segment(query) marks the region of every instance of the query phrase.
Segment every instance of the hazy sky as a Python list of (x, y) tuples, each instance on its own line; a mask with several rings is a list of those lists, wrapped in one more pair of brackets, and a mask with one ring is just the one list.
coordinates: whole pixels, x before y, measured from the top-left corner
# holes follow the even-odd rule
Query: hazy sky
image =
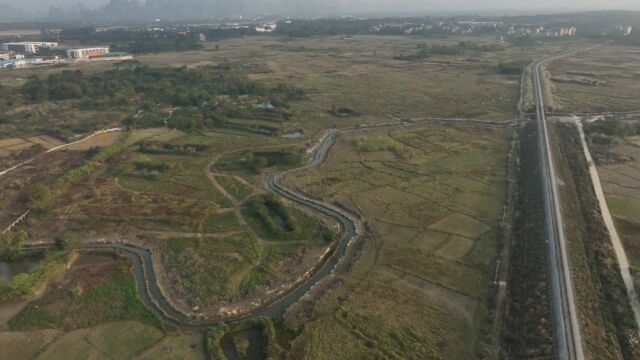
[[(309, 2), (336, 2), (340, 4), (339, 9), (362, 12), (379, 11), (386, 11), (390, 10), (399, 12), (406, 11), (426, 11), (430, 10), (447, 11), (492, 10), (496, 9), (513, 10), (552, 10), (556, 9), (565, 10), (618, 9), (640, 9), (640, 0), (535, 0), (531, 1), (515, 0), (297, 0), (302, 3)], [(0, 3), (8, 3), (18, 8), (32, 12), (45, 11), (51, 6), (57, 6), (66, 7), (81, 2), (90, 7), (96, 7), (104, 4), (109, 0), (0, 0)]]

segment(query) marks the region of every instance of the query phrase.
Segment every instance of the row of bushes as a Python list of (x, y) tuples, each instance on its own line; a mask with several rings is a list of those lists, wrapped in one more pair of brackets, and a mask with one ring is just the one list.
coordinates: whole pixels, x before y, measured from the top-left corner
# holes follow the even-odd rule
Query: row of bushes
[(406, 55), (402, 54), (393, 58), (397, 60), (412, 61), (424, 59), (432, 55), (458, 55), (466, 53), (468, 51), (485, 52), (504, 51), (503, 47), (497, 44), (485, 45), (478, 45), (472, 42), (466, 41), (462, 41), (455, 45), (430, 45), (422, 44), (418, 46), (418, 50), (415, 54)]
[(59, 179), (55, 187), (56, 188), (62, 187), (79, 181), (89, 176), (103, 163), (114, 156), (124, 151), (126, 142), (122, 141), (95, 151), (95, 154), (87, 161), (80, 166), (67, 172), (63, 177)]
[(588, 134), (600, 134), (608, 136), (627, 137), (640, 135), (640, 121), (632, 123), (630, 122), (625, 122), (613, 119), (602, 121), (597, 121), (589, 123), (585, 126), (585, 132)]
[(199, 144), (181, 144), (159, 143), (141, 143), (138, 148), (138, 152), (146, 154), (161, 155), (190, 155), (203, 152), (209, 148), (209, 145)]

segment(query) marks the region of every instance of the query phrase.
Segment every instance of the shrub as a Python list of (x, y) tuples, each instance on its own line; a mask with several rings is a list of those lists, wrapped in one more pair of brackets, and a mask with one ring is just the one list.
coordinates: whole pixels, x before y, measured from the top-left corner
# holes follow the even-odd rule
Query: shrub
[(53, 200), (53, 196), (50, 188), (45, 185), (40, 183), (36, 183), (30, 187), (27, 191), (27, 195), (29, 207), (35, 210), (42, 210), (49, 206)]
[(81, 244), (82, 240), (75, 234), (65, 230), (64, 230), (57, 233), (54, 237), (55, 243), (57, 247), (61, 250), (72, 250), (77, 248)]

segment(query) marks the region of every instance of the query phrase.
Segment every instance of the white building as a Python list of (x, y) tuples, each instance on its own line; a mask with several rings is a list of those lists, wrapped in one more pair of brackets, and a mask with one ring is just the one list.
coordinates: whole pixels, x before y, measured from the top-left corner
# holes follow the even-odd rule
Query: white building
[(37, 52), (39, 48), (54, 48), (58, 47), (58, 42), (12, 42), (10, 43), (4, 43), (2, 47), (3, 51), (13, 51), (20, 54), (33, 54)]
[(72, 59), (88, 59), (92, 57), (95, 57), (103, 55), (108, 54), (110, 50), (109, 47), (91, 47), (93, 48), (88, 48), (68, 49), (66, 53), (67, 54), (67, 58)]
[(575, 36), (576, 34), (577, 30), (575, 27), (572, 27), (568, 28), (561, 28), (559, 32), (559, 36)]
[(630, 36), (633, 30), (633, 27), (631, 26), (626, 27), (623, 32), (624, 36)]
[(270, 23), (268, 24), (264, 24), (263, 26), (259, 26), (255, 27), (255, 31), (257, 32), (264, 33), (270, 33), (275, 31), (277, 27), (277, 24), (275, 23)]

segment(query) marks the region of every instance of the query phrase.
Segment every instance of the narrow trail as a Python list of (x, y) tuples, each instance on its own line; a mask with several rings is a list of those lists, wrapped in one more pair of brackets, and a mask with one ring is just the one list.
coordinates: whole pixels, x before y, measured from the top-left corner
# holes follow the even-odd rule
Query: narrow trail
[(124, 131), (125, 129), (121, 127), (117, 127), (115, 128), (105, 129), (97, 131), (89, 135), (82, 139), (73, 142), (60, 145), (47, 150), (37, 155), (32, 158), (13, 166), (13, 167), (0, 171), (0, 176), (5, 175), (33, 161), (37, 157), (44, 154), (54, 152), (68, 147), (74, 145), (84, 142), (96, 136), (107, 133), (119, 131)]
[(579, 134), (584, 154), (588, 164), (589, 171), (597, 199), (599, 203), (602, 217), (609, 233), (611, 242), (616, 256), (622, 278), (626, 288), (636, 323), (640, 332), (640, 302), (630, 270), (630, 265), (624, 247), (618, 233), (607, 203), (598, 172), (590, 152), (582, 124), (580, 120), (575, 121)]

